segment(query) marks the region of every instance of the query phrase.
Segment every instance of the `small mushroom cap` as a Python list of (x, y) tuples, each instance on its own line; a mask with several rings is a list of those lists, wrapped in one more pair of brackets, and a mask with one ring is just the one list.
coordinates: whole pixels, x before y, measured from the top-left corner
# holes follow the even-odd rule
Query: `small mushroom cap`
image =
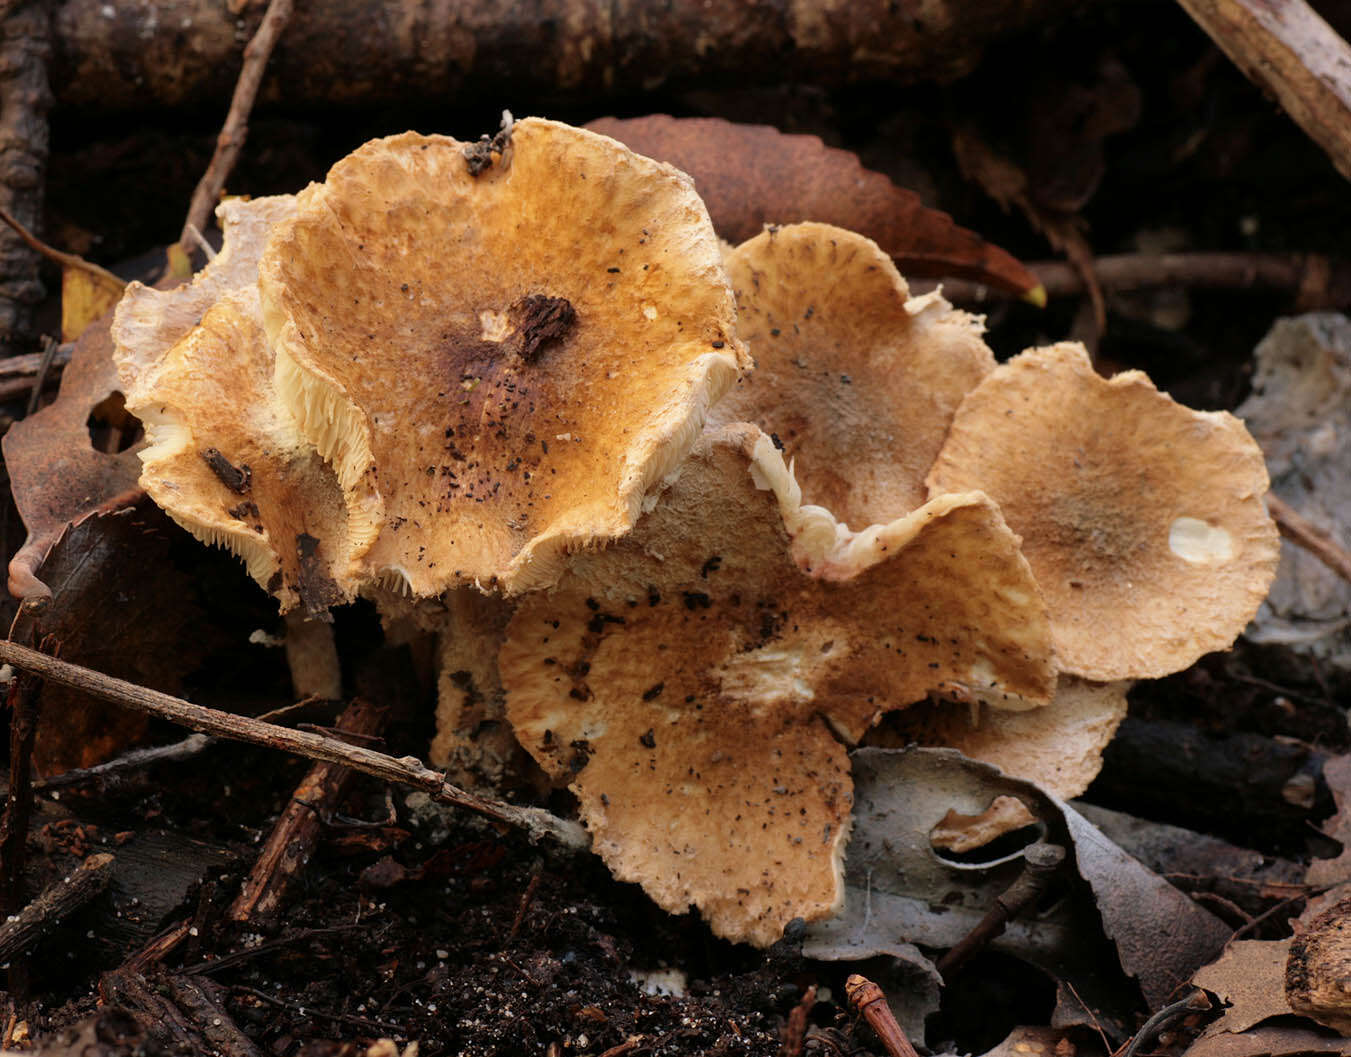
[(1103, 379), (1094, 372), (1081, 345), (1061, 344), (1024, 353), (999, 368), (965, 398), (929, 477), (930, 495), (980, 488), (996, 500), (1022, 545), (1050, 608), (1058, 661), (1063, 671), (1098, 681), (1161, 676), (1185, 667), (1207, 652), (1229, 647), (1258, 608), (1272, 580), (1278, 555), (1278, 534), (1261, 501), (1269, 483), (1261, 452), (1239, 420), (1224, 412), (1195, 412), (1162, 395), (1138, 370)]
[(261, 282), (267, 328), (277, 352), (277, 385), (308, 436), (334, 466), (347, 498), (351, 519), (349, 576), (400, 580), (421, 596), (472, 583), (513, 593), (546, 585), (558, 577), (566, 551), (621, 535), (633, 525), (646, 489), (679, 462), (699, 434), (708, 408), (748, 360), (734, 335), (734, 304), (708, 217), (688, 178), (601, 136), (545, 120), (516, 122), (507, 145), (491, 164), (451, 138), (408, 134), (370, 142), (332, 168), (325, 183), (305, 191), (298, 215), (275, 233), (263, 258)]
[[(660, 905), (676, 913), (696, 904), (719, 935), (764, 945), (776, 941), (789, 919), (825, 916), (840, 898), (839, 854), (849, 821), (851, 788), (843, 739), (854, 741), (881, 712), (917, 701), (933, 688), (998, 685), (1010, 692), (1048, 699), (1054, 684), (1049, 627), (1033, 578), (993, 503), (978, 494), (949, 498), (863, 536), (821, 529), (827, 512), (803, 509), (783, 459), (760, 430), (742, 423), (706, 435), (630, 535), (602, 551), (576, 555), (556, 589), (522, 598), (498, 659), (510, 719), (525, 747), (555, 779), (570, 782), (600, 853), (619, 878), (639, 882)], [(796, 527), (812, 529), (802, 546), (790, 536)]]
[(313, 615), (346, 598), (330, 575), (329, 558), (345, 549), (346, 514), (335, 475), (300, 432), (273, 390), (273, 360), (263, 329), (256, 283), (258, 259), (267, 229), (295, 209), (290, 197), (224, 203), (218, 212), (227, 231), (223, 249), (192, 284), (165, 293), (134, 284), (119, 307), (114, 327), (115, 355), (131, 409), (145, 425), (148, 443), (142, 451), (141, 487), (179, 524), (204, 542), (224, 546), (242, 558), (250, 575), (288, 610), (299, 605)]
[(1064, 800), (1083, 794), (1102, 767), (1102, 753), (1126, 715), (1129, 681), (1100, 684), (1062, 675), (1051, 703), (1023, 710), (1013, 710), (976, 700), (968, 706), (944, 701), (921, 704), (888, 718), (886, 743), (902, 745), (913, 742), (926, 746), (955, 748), (968, 757), (993, 764), (1011, 776), (1029, 780)]
[(712, 413), (711, 422), (753, 421), (782, 444), (808, 502), (828, 507), (840, 521), (855, 527), (887, 522), (921, 506), (927, 497), (924, 479), (943, 442), (959, 402), (996, 364), (982, 337), (983, 319), (952, 308), (938, 293), (913, 298), (889, 256), (868, 238), (828, 224), (803, 223), (769, 229), (728, 253), (726, 260), (738, 307), (737, 332), (753, 354), (756, 370), (741, 377)]
[(295, 213), (295, 195), (277, 195), (249, 200), (231, 199), (220, 204), (215, 211), (226, 237), (220, 250), (190, 282), (167, 292), (132, 281), (117, 306), (112, 331), (116, 360), (128, 407), (149, 402), (146, 394), (167, 351), (196, 327), (209, 308), (225, 294), (257, 286), (259, 258), (269, 234), (277, 224)]

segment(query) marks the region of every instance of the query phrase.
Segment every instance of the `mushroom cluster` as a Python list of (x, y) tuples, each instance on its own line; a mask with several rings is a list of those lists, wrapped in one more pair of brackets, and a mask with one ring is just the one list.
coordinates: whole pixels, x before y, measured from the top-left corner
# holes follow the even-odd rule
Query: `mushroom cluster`
[(222, 205), (225, 247), (192, 283), (168, 294), (132, 285), (113, 331), (128, 405), (147, 425), (142, 484), (191, 533), (234, 550), (283, 607), (317, 615), (360, 594), (376, 598), (390, 619), (440, 632), (442, 704), (433, 760), (498, 775), (519, 744), (554, 783), (569, 787), (607, 865), (674, 913), (696, 906), (720, 936), (769, 945), (792, 918), (821, 918), (839, 904), (852, 797), (848, 752), (890, 712), (914, 717), (905, 736), (962, 747), (1067, 796), (1083, 791), (1124, 708), (1124, 680), (1162, 675), (1230, 643), (1256, 609), (1276, 566), (1277, 536), (1261, 502), (1267, 483), (1260, 453), (1236, 418), (1181, 408), (1135, 371), (1103, 380), (1075, 345), (1033, 350), (999, 366), (981, 338), (982, 322), (933, 294), (916, 298), (875, 243), (844, 230), (812, 222), (768, 230), (724, 255), (690, 179), (597, 134), (528, 118), (489, 143), (407, 134), (366, 144), (300, 195)]

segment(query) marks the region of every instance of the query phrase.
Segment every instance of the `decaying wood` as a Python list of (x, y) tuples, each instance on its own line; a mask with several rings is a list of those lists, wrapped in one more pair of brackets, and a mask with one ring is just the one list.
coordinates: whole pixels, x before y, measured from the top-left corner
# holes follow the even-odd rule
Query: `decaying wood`
[(1213, 735), (1191, 724), (1128, 716), (1104, 752), (1104, 767), (1094, 785), (1096, 802), (1151, 817), (1167, 817), (1173, 822), (1251, 845), (1279, 848), (1299, 842), (1310, 818), (1331, 810), (1330, 796), (1319, 779), (1326, 756), (1307, 746), (1245, 732)]
[(248, 132), (248, 120), (272, 51), (291, 17), (294, 5), (293, 0), (271, 0), (261, 23), (244, 50), (243, 63), (211, 162), (194, 191), (179, 243), (186, 252), (200, 239), (243, 146)]
[(1351, 47), (1303, 0), (1180, 0), (1183, 7), (1250, 80), (1274, 96), (1287, 113), (1327, 154), (1342, 175), (1351, 180)]
[(105, 1004), (119, 1007), (134, 1017), (150, 1039), (166, 1052), (215, 1054), (219, 1057), (261, 1057), (261, 1052), (230, 1017), (213, 984), (201, 978), (156, 974), (150, 980), (124, 968), (104, 975), (100, 982), (100, 992)]
[[(1204, 289), (1287, 291), (1296, 296), (1298, 309), (1351, 308), (1351, 264), (1318, 254), (1240, 252), (1164, 254), (1123, 254), (1094, 257), (1094, 268), (1099, 284), (1107, 292), (1122, 292), (1176, 286)], [(1083, 276), (1073, 265), (1060, 261), (1029, 262), (1028, 267), (1041, 281), (1049, 298), (1078, 296), (1086, 292)], [(945, 297), (957, 304), (980, 303), (1001, 295), (985, 285), (963, 280), (946, 280), (942, 285)], [(930, 288), (928, 283), (911, 283), (916, 292)]]
[[(271, 62), (261, 99), (276, 98), (283, 84), (288, 105), (431, 101), (473, 98), (614, 98), (663, 86), (730, 87), (758, 83), (949, 79), (973, 68), (985, 43), (1069, 7), (1066, 0), (932, 0), (921, 8), (878, 0), (825, 5), (813, 0), (677, 0), (661, 4), (599, 0), (545, 0), (527, 5), (508, 0), (447, 0), (433, 5), (414, 0), (331, 0), (299, 5)], [(57, 6), (54, 81), (62, 104), (103, 109), (217, 104), (234, 86), (242, 40), (254, 33), (262, 16), (257, 4), (237, 16), (221, 0), (158, 0), (113, 4), (103, 0), (65, 0)]]
[(470, 793), (445, 781), (443, 775), (411, 756), (399, 758), (314, 733), (290, 729), (206, 707), (59, 660), (12, 642), (0, 642), (0, 661), (120, 706), (155, 715), (188, 728), (284, 751), (312, 759), (339, 763), (388, 782), (419, 788), (435, 800), (526, 831), (533, 838), (551, 838), (570, 851), (589, 848), (589, 836), (581, 826), (540, 809), (518, 806)]
[(11, 683), (9, 698), (11, 713), (9, 748), (10, 767), (8, 793), (3, 819), (0, 823), (0, 912), (11, 915), (24, 903), (23, 880), (29, 822), (33, 806), (32, 755), (40, 710), (42, 683), (40, 679), (26, 672)]
[[(326, 819), (339, 805), (353, 775), (349, 768), (333, 763), (319, 763), (312, 768), (299, 785), (278, 820), (229, 911), (230, 918), (239, 922), (271, 919), (280, 910), (291, 882), (306, 866), (323, 830)], [(377, 734), (388, 711), (358, 698), (344, 712), (336, 724), (340, 732), (363, 737)]]
[[(3, 0), (0, 4), (0, 205), (31, 230), (37, 226), (41, 217), (49, 138), (47, 114), (51, 104), (47, 67), (51, 49), (50, 5), (39, 0)], [(38, 276), (38, 257), (13, 230), (0, 230), (0, 354), (29, 352), (32, 341), (32, 308), (44, 295)]]
[(97, 853), (86, 858), (74, 872), (50, 885), (32, 902), (0, 925), (0, 962), (7, 962), (16, 954), (29, 950), (53, 926), (104, 890), (112, 876), (114, 856), (108, 853)]
[(1297, 932), (1292, 942), (1285, 973), (1285, 992), (1291, 1008), (1345, 1035), (1351, 1035), (1351, 898), (1344, 898), (1314, 918), (1305, 929)]
[[(37, 380), (45, 353), (27, 353), (0, 359), (0, 401), (12, 399), (31, 391)], [(71, 358), (71, 345), (57, 345), (50, 359), (43, 382), (44, 386), (54, 381)]]

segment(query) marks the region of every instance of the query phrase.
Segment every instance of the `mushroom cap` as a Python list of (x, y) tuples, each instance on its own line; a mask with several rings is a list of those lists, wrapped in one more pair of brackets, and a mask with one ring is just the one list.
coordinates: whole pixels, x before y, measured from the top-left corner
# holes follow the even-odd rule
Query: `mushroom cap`
[(335, 475), (300, 432), (273, 390), (273, 359), (263, 330), (256, 282), (258, 258), (268, 229), (295, 209), (291, 197), (225, 202), (218, 211), (226, 233), (223, 249), (191, 284), (164, 293), (134, 283), (119, 306), (113, 329), (117, 362), (130, 410), (144, 422), (148, 443), (141, 453), (141, 487), (179, 524), (204, 542), (224, 546), (243, 559), (250, 575), (279, 600), (284, 611), (299, 605), (313, 615), (346, 598), (331, 576), (329, 558), (345, 549), (346, 514)]
[(1161, 676), (1185, 667), (1207, 652), (1228, 647), (1257, 610), (1272, 580), (1278, 556), (1278, 536), (1261, 500), (1269, 484), (1261, 452), (1239, 420), (1225, 412), (1197, 412), (1176, 403), (1136, 370), (1103, 379), (1093, 371), (1083, 346), (1065, 343), (1026, 352), (998, 368), (964, 399), (928, 480), (931, 496), (979, 488), (994, 498), (1022, 544), (1051, 612), (1057, 658), (1063, 671), (1097, 681)]
[(868, 238), (828, 224), (804, 223), (768, 229), (733, 250), (725, 257), (738, 308), (737, 332), (755, 358), (755, 371), (742, 376), (712, 412), (712, 424), (749, 420), (777, 438), (791, 461), (808, 502), (828, 507), (839, 520), (855, 527), (887, 522), (921, 506), (927, 497), (924, 481), (961, 399), (995, 367), (994, 357), (982, 339), (983, 318), (952, 308), (937, 292), (913, 299), (889, 256)]
[(706, 434), (629, 536), (603, 550), (575, 555), (556, 589), (522, 598), (498, 658), (509, 718), (524, 746), (554, 779), (570, 782), (600, 853), (619, 878), (636, 882), (672, 913), (696, 904), (718, 934), (763, 945), (776, 941), (789, 919), (829, 914), (841, 895), (839, 860), (852, 794), (843, 739), (854, 741), (883, 710), (907, 706), (933, 689), (990, 686), (1047, 700), (1054, 685), (1049, 626), (1034, 581), (996, 507), (982, 495), (949, 496), (896, 522), (859, 535), (823, 529), (828, 512), (802, 507), (789, 471), (767, 436), (744, 423)]
[(1007, 775), (1036, 782), (1043, 789), (1065, 800), (1084, 793), (1102, 767), (1102, 753), (1126, 715), (1130, 680), (1100, 684), (1062, 675), (1050, 704), (1017, 711), (974, 700), (969, 707), (940, 701), (915, 706), (888, 719), (887, 743), (956, 748), (965, 756), (996, 765)]
[(346, 495), (351, 518), (347, 576), (401, 580), (420, 596), (471, 583), (519, 592), (554, 582), (568, 550), (621, 535), (634, 524), (645, 490), (681, 460), (700, 432), (708, 409), (748, 360), (734, 335), (734, 304), (706, 212), (687, 177), (601, 136), (542, 119), (516, 122), (500, 155), (488, 165), (455, 139), (410, 133), (369, 143), (332, 167), (325, 183), (304, 191), (297, 215), (274, 233), (262, 262), (261, 286), (268, 333), (275, 347), (277, 386), (306, 434), (333, 465)]

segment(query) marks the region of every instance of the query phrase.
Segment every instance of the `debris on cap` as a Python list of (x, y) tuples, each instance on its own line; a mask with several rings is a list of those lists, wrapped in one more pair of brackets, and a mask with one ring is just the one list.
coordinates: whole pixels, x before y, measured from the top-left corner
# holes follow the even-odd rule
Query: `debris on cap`
[(565, 552), (624, 534), (637, 518), (645, 490), (679, 463), (700, 432), (709, 406), (749, 361), (734, 334), (735, 308), (712, 227), (689, 178), (598, 135), (541, 119), (525, 119), (483, 151), (447, 137), (406, 134), (368, 143), (330, 169), (326, 182), (302, 193), (297, 215), (274, 232), (264, 255), (260, 279), (267, 330), (277, 353), (276, 383), (304, 432), (336, 469), (351, 516), (344, 579), (384, 579), (424, 596), (469, 583), (514, 593), (548, 585), (561, 573)]
[(331, 574), (330, 559), (345, 549), (346, 514), (335, 475), (300, 432), (273, 390), (273, 359), (263, 330), (256, 282), (259, 256), (269, 229), (295, 211), (294, 198), (280, 197), (223, 203), (218, 210), (225, 232), (225, 246), (192, 283), (167, 292), (132, 284), (119, 305), (112, 330), (116, 360), (130, 410), (144, 423), (148, 444), (141, 452), (141, 486), (175, 521), (202, 541), (228, 548), (244, 561), (249, 575), (279, 600), (283, 611), (298, 607), (315, 616), (348, 599)]
[[(844, 742), (854, 742), (882, 712), (911, 704), (935, 690), (981, 688), (1048, 700), (1055, 685), (1049, 625), (1034, 581), (996, 507), (982, 495), (947, 496), (897, 522), (858, 534), (821, 528), (827, 512), (802, 507), (783, 457), (759, 429), (742, 423), (706, 435), (630, 535), (603, 550), (576, 554), (557, 588), (521, 599), (498, 660), (510, 719), (524, 746), (554, 779), (571, 785), (598, 850), (618, 878), (641, 883), (656, 902), (675, 913), (696, 905), (719, 935), (764, 945), (774, 942), (792, 917), (817, 918), (829, 913), (841, 895), (839, 859), (850, 812), (851, 786)], [(805, 525), (813, 530), (802, 548), (791, 534)]]
[(775, 439), (793, 465), (807, 501), (829, 508), (840, 521), (856, 528), (889, 521), (921, 506), (927, 497), (924, 481), (961, 399), (995, 367), (994, 357), (982, 339), (983, 318), (952, 308), (937, 292), (913, 299), (890, 257), (867, 237), (827, 224), (805, 223), (770, 228), (726, 254), (728, 273), (737, 298), (737, 331), (755, 359), (755, 370), (743, 376), (712, 412), (713, 423), (754, 422)]
[(1268, 479), (1261, 452), (1239, 420), (1224, 412), (1199, 412), (1180, 406), (1135, 370), (1104, 380), (1093, 371), (1082, 345), (1064, 343), (1027, 352), (1000, 366), (964, 399), (928, 480), (931, 496), (977, 488), (991, 495), (1017, 534), (1050, 608), (1058, 661), (1063, 671), (1097, 681), (1161, 676), (1184, 668), (1209, 651), (1228, 648), (1258, 608), (1273, 578), (1278, 554), (1278, 534), (1262, 503)]

